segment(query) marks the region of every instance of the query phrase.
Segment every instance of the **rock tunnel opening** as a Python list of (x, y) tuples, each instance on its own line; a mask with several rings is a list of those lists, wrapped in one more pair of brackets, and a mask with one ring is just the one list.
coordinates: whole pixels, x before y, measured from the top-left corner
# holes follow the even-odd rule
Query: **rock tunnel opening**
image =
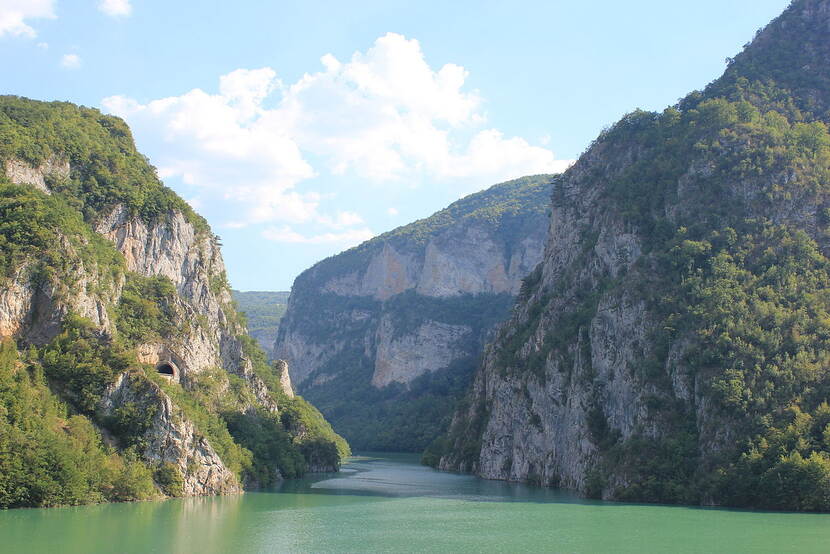
[(175, 370), (172, 364), (168, 363), (169, 362), (165, 362), (157, 365), (156, 369), (159, 374), (170, 377), (175, 377)]

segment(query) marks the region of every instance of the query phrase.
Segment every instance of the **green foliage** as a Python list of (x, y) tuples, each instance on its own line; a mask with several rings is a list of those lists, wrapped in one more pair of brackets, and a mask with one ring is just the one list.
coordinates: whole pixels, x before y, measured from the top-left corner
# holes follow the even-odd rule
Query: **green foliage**
[(101, 114), (97, 109), (86, 108), (63, 102), (41, 102), (13, 96), (0, 96), (0, 160), (17, 158), (36, 166), (54, 157), (69, 161), (72, 171), (69, 180), (49, 183), (53, 191), (64, 193), (87, 221), (92, 221), (107, 208), (120, 203), (147, 222), (166, 216), (172, 210), (180, 210), (199, 231), (208, 232), (208, 226), (204, 219), (194, 213), (184, 201), (159, 181), (155, 169), (146, 158), (136, 151), (131, 132), (124, 121), (116, 117)]
[(242, 292), (233, 290), (232, 294), (240, 312), (244, 313), (249, 334), (254, 338), (265, 351), (270, 351), (273, 346), (281, 319), (287, 308), (289, 292), (251, 291)]
[(250, 451), (234, 441), (223, 418), (212, 408), (215, 404), (215, 395), (204, 391), (216, 390), (211, 387), (202, 387), (196, 386), (191, 390), (185, 390), (178, 384), (169, 381), (152, 370), (148, 375), (172, 400), (174, 404), (182, 413), (208, 441), (222, 460), (227, 468), (235, 474), (241, 481), (246, 472), (250, 471), (253, 465), (253, 457)]
[(134, 402), (127, 402), (114, 409), (113, 414), (103, 420), (104, 425), (117, 436), (124, 447), (134, 447), (139, 451), (143, 451), (147, 445), (143, 436), (147, 432), (158, 409), (156, 405), (140, 405)]
[(0, 178), (0, 279), (11, 277), (14, 271), (27, 263), (34, 264), (37, 278), (41, 280), (57, 277), (67, 286), (75, 280), (73, 272), (79, 259), (89, 269), (97, 265), (103, 275), (117, 276), (123, 268), (123, 258), (108, 241), (90, 229), (84, 222), (79, 213), (70, 206), (67, 197), (59, 194), (47, 195), (29, 186), (12, 185)]
[[(582, 229), (582, 240), (570, 266), (551, 268), (561, 279), (543, 291), (540, 271), (529, 275), (521, 289), (517, 321), (497, 339), (498, 361), (511, 379), (537, 382), (554, 361), (566, 369), (591, 350), (586, 330), (595, 320), (598, 299), (646, 307), (645, 339), (629, 346), (643, 354), (626, 369), (636, 380), (647, 415), (646, 427), (621, 440), (602, 413), (602, 386), (587, 363), (580, 368), (583, 390), (596, 395), (586, 409), (588, 430), (599, 454), (588, 477), (587, 490), (593, 496), (612, 494), (617, 499), (657, 502), (714, 503), (760, 508), (830, 511), (830, 302), (830, 261), (827, 246), (830, 235), (830, 94), (830, 52), (825, 23), (804, 0), (798, 0), (731, 64), (725, 75), (702, 92), (693, 93), (661, 113), (634, 111), (601, 135), (574, 171), (553, 184), (553, 210), (607, 225), (603, 231), (635, 233), (643, 247), (638, 260), (612, 282), (596, 270), (606, 262), (594, 250), (598, 229)], [(474, 468), (482, 409), (462, 405), (458, 412), (468, 414), (449, 432), (453, 457)], [(546, 332), (542, 351), (527, 353), (528, 339)], [(572, 386), (566, 373), (563, 389)]]
[(535, 218), (548, 212), (552, 182), (557, 176), (544, 174), (524, 177), (493, 186), (481, 192), (467, 196), (429, 217), (398, 228), (369, 241), (381, 243), (386, 239), (396, 244), (421, 245), (442, 230), (454, 225), (472, 225), (478, 223), (484, 223), (497, 229), (497, 235), (503, 238), (506, 245), (515, 244), (522, 238), (530, 234), (527, 225), (539, 224)]
[(441, 458), (450, 451), (450, 440), (444, 435), (440, 435), (433, 440), (423, 451), (421, 459), (421, 464), (434, 468), (438, 468)]
[(150, 498), (157, 494), (149, 470), (128, 451), (120, 455), (103, 446), (100, 435), (87, 418), (81, 415), (69, 416), (66, 406), (55, 397), (46, 385), (41, 368), (35, 363), (26, 367), (18, 360), (16, 348), (11, 341), (5, 340), (0, 345), (0, 508), (78, 504), (108, 500), (137, 500)]
[[(307, 467), (305, 454), (315, 461), (348, 454), (348, 448), (315, 410), (299, 399), (288, 403), (288, 413), (304, 431), (302, 436), (287, 432), (277, 416), (251, 411), (258, 403), (245, 380), (218, 369), (189, 378), (186, 389), (138, 366), (133, 348), (140, 343), (169, 340), (188, 332), (191, 324), (206, 326), (205, 316), (198, 313), (192, 322), (185, 319), (175, 286), (169, 279), (126, 272), (124, 259), (111, 242), (94, 231), (93, 225), (117, 203), (146, 222), (163, 222), (173, 210), (181, 211), (200, 233), (208, 232), (207, 224), (157, 178), (153, 167), (136, 150), (125, 122), (94, 110), (63, 103), (42, 103), (14, 97), (0, 97), (0, 163), (14, 159), (39, 167), (70, 162), (71, 173), (67, 178), (45, 172), (49, 195), (31, 186), (15, 186), (0, 174), (0, 284), (12, 280), (34, 287), (34, 303), (46, 298), (56, 306), (72, 305), (72, 297), (82, 292), (102, 300), (115, 328), (110, 334), (71, 312), (60, 319), (56, 337), (40, 347), (30, 347), (26, 368), (17, 360), (14, 345), (0, 347), (0, 507), (43, 506), (135, 499), (182, 494), (184, 476), (178, 467), (165, 463), (151, 469), (139, 460), (147, 446), (145, 436), (156, 416), (158, 391), (151, 378), (172, 398), (177, 413), (190, 420), (237, 476), (253, 484), (270, 484), (278, 469), (284, 476), (301, 476)], [(123, 372), (136, 399), (119, 404), (105, 414), (99, 410), (103, 392)], [(279, 386), (259, 349), (250, 355), (271, 387)], [(209, 288), (215, 293), (228, 288), (225, 274), (212, 277)], [(51, 332), (53, 323), (36, 321), (45, 314), (35, 308), (32, 323)], [(102, 445), (98, 427), (115, 440), (118, 450)], [(225, 307), (232, 330), (237, 322), (236, 312)], [(117, 306), (106, 304), (115, 296), (126, 273)], [(227, 430), (232, 425), (242, 445)], [(79, 285), (87, 277), (83, 292)]]
[(151, 341), (151, 339), (166, 338), (175, 333), (185, 322), (175, 309), (175, 300), (176, 290), (169, 278), (162, 276), (145, 277), (135, 273), (128, 273), (116, 311), (118, 331), (126, 341), (132, 344)]
[(456, 360), (448, 368), (419, 376), (406, 386), (395, 383), (379, 389), (371, 385), (373, 366), (366, 358), (356, 356), (351, 358), (339, 357), (338, 362), (341, 372), (335, 378), (309, 390), (307, 394), (310, 401), (326, 413), (326, 418), (333, 423), (355, 449), (380, 451), (421, 452), (448, 426), (456, 403), (463, 395), (470, 382), (477, 360), (474, 356)]
[(178, 466), (170, 462), (162, 462), (154, 473), (154, 479), (164, 494), (173, 497), (178, 497), (183, 495), (183, 488), (184, 480), (181, 471)]
[[(588, 426), (603, 455), (604, 468), (624, 473), (630, 485), (612, 493), (619, 499), (659, 502), (698, 502), (705, 498), (738, 506), (825, 511), (828, 447), (823, 442), (823, 425), (792, 426), (792, 411), (813, 419), (830, 396), (830, 263), (820, 245), (828, 236), (830, 193), (830, 137), (826, 123), (771, 80), (758, 81), (735, 79), (733, 88), (709, 87), (725, 96), (693, 94), (660, 114), (636, 111), (597, 139), (607, 158), (600, 205), (618, 215), (643, 238), (645, 254), (622, 281), (609, 283), (580, 283), (576, 271), (566, 271), (558, 291), (551, 291), (558, 303), (541, 351), (524, 360), (517, 353), (537, 329), (550, 297), (538, 293), (538, 277), (531, 274), (521, 292), (526, 301), (536, 298), (524, 326), (507, 330), (499, 342), (504, 365), (521, 374), (554, 354), (573, 355), (576, 343), (586, 341), (578, 332), (593, 319), (600, 295), (629, 295), (644, 300), (657, 319), (643, 361), (633, 372), (654, 392), (647, 405), (665, 434), (658, 438), (637, 434), (620, 444), (608, 438), (606, 423), (598, 410), (588, 411)], [(698, 451), (701, 430), (675, 418), (687, 410), (671, 401), (669, 349), (677, 341), (684, 345), (683, 370), (693, 377), (717, 413), (713, 417), (741, 439), (719, 446), (719, 454)], [(554, 209), (569, 209), (568, 198), (554, 191)]]
[(70, 314), (64, 318), (62, 332), (51, 342), (42, 349), (41, 354), (43, 369), (46, 376), (64, 398), (80, 411), (87, 414), (93, 414), (105, 388), (114, 380), (116, 375), (128, 368), (133, 361), (130, 353), (98, 332), (89, 321), (76, 315)]
[[(317, 369), (310, 381), (321, 375), (327, 379), (323, 383), (307, 387), (302, 391), (313, 405), (319, 408), (354, 448), (362, 450), (422, 452), (448, 426), (454, 406), (468, 386), (488, 332), (509, 314), (512, 298), (509, 294), (460, 295), (448, 298), (432, 298), (407, 291), (391, 298), (382, 304), (370, 298), (347, 297), (331, 294), (319, 295), (313, 302), (309, 299), (302, 305), (319, 316), (296, 322), (309, 335), (347, 344), (328, 364)], [(375, 329), (381, 319), (391, 322), (393, 337), (414, 333), (421, 325), (438, 322), (450, 325), (462, 325), (472, 328), (454, 345), (457, 350), (468, 354), (453, 361), (450, 367), (419, 376), (406, 386), (395, 383), (379, 389), (371, 384), (375, 362), (365, 356), (363, 338), (370, 329)], [(370, 316), (352, 321), (353, 311), (367, 312)]]
[(259, 409), (255, 413), (225, 412), (223, 417), (231, 434), (238, 443), (252, 452), (252, 465), (247, 469), (246, 480), (263, 488), (275, 484), (279, 475), (288, 479), (301, 477), (305, 474), (308, 465), (303, 454), (295, 445), (289, 433), (284, 428), (278, 416)]
[[(341, 459), (348, 457), (351, 453), (349, 445), (341, 436), (334, 432), (330, 424), (316, 408), (299, 396), (292, 398), (283, 393), (278, 374), (274, 368), (268, 364), (264, 353), (255, 340), (246, 335), (239, 337), (243, 345), (243, 351), (252, 363), (255, 374), (266, 384), (273, 398), (279, 406), (280, 418), (282, 425), (292, 436), (295, 444), (300, 445), (308, 441), (315, 441), (319, 444), (329, 442), (334, 445)], [(312, 460), (307, 459), (310, 466)]]
[(280, 420), (283, 426), (293, 437), (310, 467), (324, 460), (331, 463), (329, 467), (338, 467), (341, 460), (351, 455), (350, 445), (341, 436), (336, 433), (317, 408), (298, 395), (293, 398), (283, 397), (280, 402)]
[(229, 283), (226, 272), (223, 270), (222, 272), (216, 275), (211, 275), (209, 279), (209, 287), (211, 292), (216, 295), (220, 294), (223, 290), (229, 289)]

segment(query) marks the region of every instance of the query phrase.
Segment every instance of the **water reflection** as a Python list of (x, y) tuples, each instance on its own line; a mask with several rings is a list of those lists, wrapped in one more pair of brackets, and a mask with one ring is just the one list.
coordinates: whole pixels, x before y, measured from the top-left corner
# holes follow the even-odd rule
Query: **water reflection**
[(596, 504), (566, 491), (529, 486), (525, 484), (483, 480), (472, 476), (437, 471), (420, 465), (416, 456), (397, 454), (377, 454), (353, 458), (339, 473), (319, 474), (306, 479), (284, 482), (278, 492), (335, 495), (375, 496), (395, 498), (414, 497), (452, 498), (457, 500), (502, 502), (506, 501), (559, 502)]
[(156, 552), (172, 553), (255, 552), (345, 552), (368, 551), (421, 552), (510, 552), (531, 551), (570, 552), (779, 552), (783, 551), (826, 552), (830, 539), (830, 516), (815, 514), (781, 514), (590, 502), (563, 492), (434, 471), (418, 465), (417, 458), (385, 455), (352, 460), (339, 474), (319, 474), (303, 480), (286, 482), (274, 490), (233, 496), (55, 509), (13, 510), (0, 513), (0, 551), (33, 553)]

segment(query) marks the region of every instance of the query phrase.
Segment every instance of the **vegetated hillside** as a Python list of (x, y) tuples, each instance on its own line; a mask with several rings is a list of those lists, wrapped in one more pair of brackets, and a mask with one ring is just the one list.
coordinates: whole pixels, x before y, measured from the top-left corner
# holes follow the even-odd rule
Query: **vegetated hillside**
[(8, 96), (0, 97), (0, 407), (0, 508), (55, 505), (170, 496), (230, 493), (303, 474), (308, 469), (336, 468), (348, 448), (313, 407), (281, 386), (280, 368), (270, 367), (233, 308), (219, 248), (205, 221), (157, 179), (154, 168), (135, 149), (129, 129), (122, 120), (67, 103), (46, 103)]
[(280, 320), (286, 311), (289, 292), (269, 291), (239, 291), (233, 290), (232, 294), (239, 311), (244, 314), (249, 335), (254, 338), (266, 353), (270, 353), (275, 341)]
[(491, 329), (506, 317), (522, 278), (539, 262), (548, 222), (547, 214), (552, 176), (540, 175), (503, 183), (464, 198), (428, 218), (403, 226), (313, 266), (296, 279), (272, 354), (289, 362), (294, 382), (356, 449), (420, 451), (446, 426), (456, 400), (466, 388)]
[(732, 61), (722, 78), (660, 113), (634, 111), (601, 136), (554, 187), (551, 226), (543, 262), (525, 281), (513, 317), (501, 329), (477, 373), (472, 390), (456, 414), (448, 436), (432, 445), (426, 461), (496, 479), (521, 480), (576, 489), (590, 496), (637, 501), (715, 504), (796, 510), (830, 510), (830, 154), (830, 1), (797, 0)]

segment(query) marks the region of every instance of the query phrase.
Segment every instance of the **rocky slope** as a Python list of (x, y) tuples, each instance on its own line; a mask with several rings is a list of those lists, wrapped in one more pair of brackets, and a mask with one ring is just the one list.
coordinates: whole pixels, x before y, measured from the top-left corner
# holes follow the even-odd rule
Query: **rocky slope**
[(362, 449), (420, 450), (436, 435), (459, 392), (465, 387), (486, 338), (495, 324), (504, 318), (523, 278), (540, 260), (547, 223), (547, 206), (552, 176), (535, 176), (501, 184), (461, 200), (435, 215), (385, 234), (317, 264), (296, 278), (272, 354), (289, 362), (295, 387), (313, 402), (351, 443)]
[(428, 458), (442, 468), (473, 472), (488, 478), (532, 482), (575, 489), (590, 496), (643, 501), (719, 504), (805, 510), (830, 510), (830, 377), (826, 320), (830, 282), (828, 207), (830, 203), (830, 111), (830, 1), (797, 0), (733, 60), (722, 78), (661, 113), (633, 112), (598, 138), (554, 187), (550, 228), (542, 264), (525, 281), (512, 317), (488, 348), (468, 395), (457, 411), (448, 435), (431, 446)]
[[(192, 495), (238, 492), (243, 484), (262, 485), (282, 477), (302, 474), (309, 465), (334, 470), (348, 447), (309, 404), (293, 395), (286, 366), (269, 367), (234, 309), (219, 246), (205, 222), (156, 178), (153, 168), (136, 151), (124, 122), (91, 110), (61, 103), (48, 104), (4, 96), (0, 100), (0, 131), (5, 178), (0, 177), (0, 259), (3, 273), (0, 294), (0, 340), (13, 340), (20, 352), (26, 352), (34, 388), (42, 377), (69, 412), (92, 420), (100, 434), (128, 459), (137, 451), (141, 463), (154, 470), (160, 493)], [(284, 425), (282, 420), (304, 425), (303, 436)], [(177, 484), (171, 493), (157, 476)], [(5, 370), (18, 374), (12, 362)], [(11, 426), (22, 422), (0, 421)]]

